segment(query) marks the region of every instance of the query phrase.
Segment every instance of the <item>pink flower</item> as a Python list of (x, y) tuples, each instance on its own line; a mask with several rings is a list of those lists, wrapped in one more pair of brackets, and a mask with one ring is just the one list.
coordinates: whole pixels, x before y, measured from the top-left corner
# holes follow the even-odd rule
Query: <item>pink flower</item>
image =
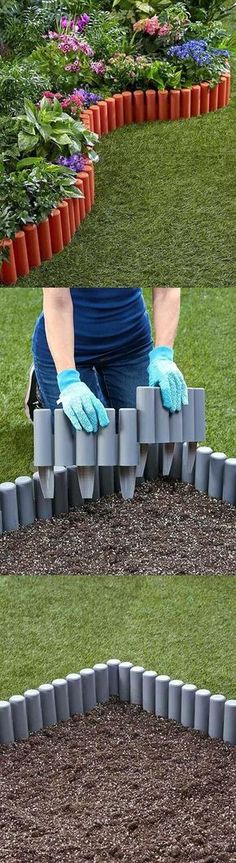
[(96, 62), (91, 62), (90, 67), (92, 71), (99, 75), (103, 75), (105, 73), (106, 69), (105, 63), (101, 60)]
[(81, 65), (79, 61), (77, 60), (75, 60), (75, 61), (69, 64), (64, 67), (66, 71), (79, 71)]
[(173, 29), (171, 24), (166, 23), (166, 24), (163, 25), (159, 27), (158, 37), (159, 36), (163, 36), (161, 37), (168, 35), (172, 30)]
[(144, 28), (145, 32), (149, 34), (150, 35), (155, 35), (158, 31), (160, 26), (158, 18), (155, 14), (152, 18), (148, 19), (147, 20)]
[(79, 50), (86, 55), (91, 57), (94, 56), (94, 52), (93, 50), (86, 41), (80, 41), (82, 42), (78, 42), (78, 50)]

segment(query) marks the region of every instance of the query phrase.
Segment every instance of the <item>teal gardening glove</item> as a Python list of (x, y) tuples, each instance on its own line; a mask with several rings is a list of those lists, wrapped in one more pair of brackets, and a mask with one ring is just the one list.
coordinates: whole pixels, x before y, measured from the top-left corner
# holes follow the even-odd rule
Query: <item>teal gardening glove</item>
[(61, 371), (57, 376), (57, 380), (60, 392), (60, 397), (56, 404), (62, 404), (62, 408), (76, 430), (84, 430), (87, 432), (97, 432), (98, 426), (105, 427), (110, 423), (105, 408), (102, 403), (93, 393), (85, 383), (81, 381), (79, 372), (74, 369)]
[(188, 391), (186, 383), (182, 374), (173, 360), (174, 352), (170, 347), (164, 346), (160, 346), (153, 349), (149, 354), (150, 363), (148, 367), (149, 379), (149, 387), (159, 386), (161, 391), (162, 400), (163, 406), (171, 412), (180, 411), (182, 406), (188, 404)]

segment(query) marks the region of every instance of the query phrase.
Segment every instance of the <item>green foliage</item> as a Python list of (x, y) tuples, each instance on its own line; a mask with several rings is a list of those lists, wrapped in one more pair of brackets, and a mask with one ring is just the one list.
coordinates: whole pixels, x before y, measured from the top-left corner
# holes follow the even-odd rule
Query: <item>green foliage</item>
[(120, 11), (124, 20), (127, 18), (132, 24), (139, 18), (149, 17), (154, 14), (155, 9), (152, 3), (152, 5), (147, 2), (142, 2), (142, 0), (114, 0), (112, 8)]
[(110, 13), (106, 11), (100, 10), (91, 14), (91, 22), (88, 26), (87, 30), (89, 43), (95, 52), (96, 59), (108, 60), (115, 52), (119, 51), (129, 53), (129, 45), (130, 37), (129, 28), (125, 27), (121, 20), (120, 15), (114, 12)]
[(175, 65), (172, 64), (165, 60), (155, 60), (151, 65), (148, 71), (148, 83), (152, 86), (159, 90), (172, 89), (176, 89), (180, 87), (181, 77), (181, 70), (176, 69)]
[(229, 9), (222, 2), (222, 0), (186, 0), (186, 5), (191, 17), (191, 21), (200, 21), (208, 23), (216, 19), (218, 20), (222, 15), (226, 15), (229, 13)]
[(26, 20), (16, 19), (9, 23), (5, 28), (5, 40), (8, 47), (15, 56), (23, 57), (31, 53), (35, 47), (41, 44), (44, 44), (43, 36), (44, 28), (39, 20), (36, 19), (30, 20)]
[(75, 177), (74, 172), (65, 167), (46, 163), (44, 158), (39, 159), (26, 159), (19, 163), (15, 171), (9, 174), (0, 172), (0, 237), (12, 238), (19, 229), (26, 223), (38, 223), (47, 217), (60, 200), (71, 197), (80, 197), (81, 193), (74, 184)]
[(74, 119), (63, 111), (59, 101), (55, 98), (52, 102), (43, 97), (38, 108), (28, 100), (24, 101), (25, 114), (18, 117), (18, 145), (20, 153), (23, 155), (31, 154), (35, 156), (43, 156), (48, 160), (53, 161), (60, 155), (68, 156), (77, 153), (88, 153), (88, 147), (90, 158), (96, 162), (98, 158), (93, 148), (98, 139), (97, 135), (86, 130), (82, 123), (78, 120)]
[(44, 90), (50, 89), (50, 81), (46, 73), (39, 69), (36, 62), (32, 61), (30, 57), (20, 62), (17, 59), (12, 62), (4, 62), (0, 60), (0, 113), (4, 115), (15, 115), (23, 108), (24, 102), (24, 98), (30, 98), (37, 103), (41, 95)]

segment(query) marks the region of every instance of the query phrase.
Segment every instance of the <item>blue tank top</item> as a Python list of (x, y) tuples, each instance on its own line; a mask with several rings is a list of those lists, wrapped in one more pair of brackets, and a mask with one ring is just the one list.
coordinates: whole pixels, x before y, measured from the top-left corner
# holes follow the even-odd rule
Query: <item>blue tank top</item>
[(89, 360), (96, 354), (97, 358), (115, 357), (127, 350), (129, 354), (146, 347), (150, 343), (151, 335), (151, 324), (141, 288), (71, 288), (74, 312), (75, 348), (75, 358), (77, 363)]
[[(152, 337), (150, 320), (141, 288), (70, 288), (73, 305), (74, 317), (75, 349), (75, 361), (77, 365), (101, 359), (109, 360), (125, 354), (135, 354), (143, 349), (150, 349)], [(43, 312), (36, 322), (34, 343), (38, 353), (49, 352), (46, 338), (44, 318)]]

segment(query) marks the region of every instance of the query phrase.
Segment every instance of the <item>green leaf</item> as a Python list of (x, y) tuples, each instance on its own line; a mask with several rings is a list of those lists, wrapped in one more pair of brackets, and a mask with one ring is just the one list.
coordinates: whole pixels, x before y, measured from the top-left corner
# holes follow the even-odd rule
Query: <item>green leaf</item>
[(18, 142), (19, 150), (29, 152), (33, 150), (36, 146), (38, 139), (38, 137), (34, 135), (28, 135), (24, 132), (19, 132), (18, 137)]
[(41, 164), (45, 162), (44, 158), (42, 157), (27, 157), (17, 162), (16, 169), (17, 171), (26, 167), (33, 167), (39, 164)]

